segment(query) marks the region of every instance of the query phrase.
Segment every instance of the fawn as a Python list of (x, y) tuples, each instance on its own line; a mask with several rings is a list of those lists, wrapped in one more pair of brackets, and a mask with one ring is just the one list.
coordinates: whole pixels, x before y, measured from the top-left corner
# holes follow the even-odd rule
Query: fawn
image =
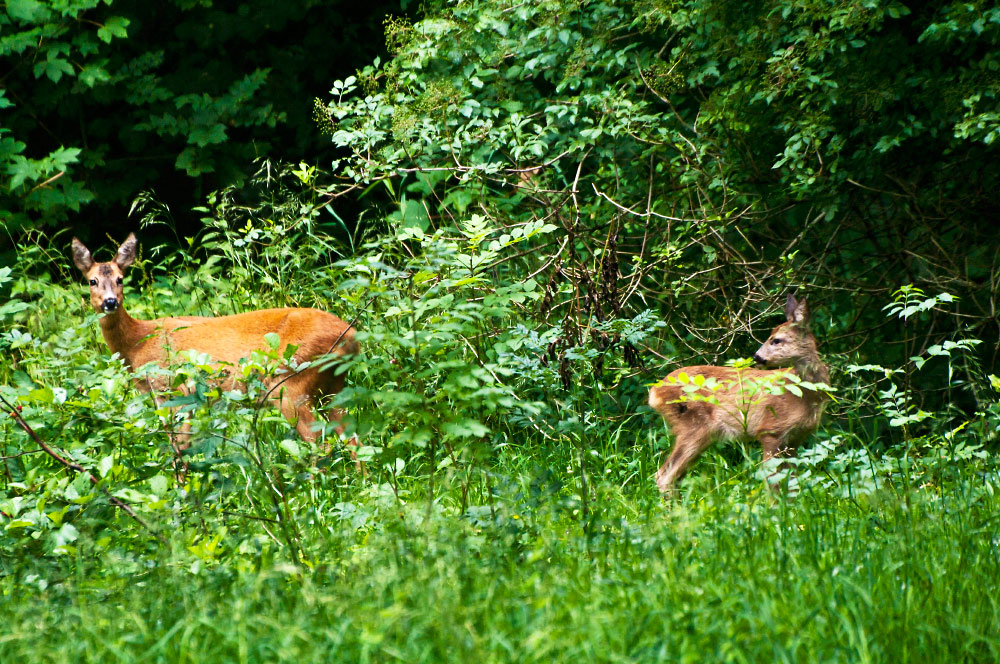
[(664, 418), (675, 436), (674, 447), (656, 475), (656, 483), (661, 493), (669, 493), (699, 455), (717, 440), (756, 440), (762, 444), (764, 459), (794, 454), (795, 450), (818, 426), (827, 397), (823, 390), (829, 382), (829, 371), (818, 355), (816, 340), (810, 329), (810, 312), (806, 299), (798, 300), (789, 293), (785, 309), (787, 321), (776, 327), (754, 356), (755, 363), (769, 368), (758, 369), (711, 366), (690, 366), (675, 370), (650, 390), (648, 404)]

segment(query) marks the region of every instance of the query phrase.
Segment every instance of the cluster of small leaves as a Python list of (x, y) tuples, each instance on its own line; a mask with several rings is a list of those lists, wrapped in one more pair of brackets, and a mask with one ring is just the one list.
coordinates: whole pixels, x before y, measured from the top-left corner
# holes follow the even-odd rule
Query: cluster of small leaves
[[(581, 153), (605, 132), (625, 137), (628, 122), (651, 129), (656, 116), (643, 116), (620, 91), (604, 88), (595, 77), (586, 75), (598, 68), (610, 68), (609, 74), (625, 74), (633, 47), (609, 48), (612, 35), (601, 30), (601, 20), (609, 26), (625, 20), (624, 11), (603, 3), (579, 15), (578, 22), (561, 20), (559, 3), (531, 3), (508, 9), (495, 2), (474, 8), (458, 5), (409, 29), (406, 45), (386, 68), (384, 92), (353, 99), (342, 97), (355, 89), (350, 82), (335, 84), (330, 112), (338, 124), (332, 140), (357, 155), (368, 154), (367, 164), (355, 157), (344, 172), (367, 181), (406, 168), (439, 166), (443, 159), (452, 159), (457, 172), (467, 179), (499, 174), (506, 170), (539, 165), (568, 152)], [(569, 97), (552, 105), (547, 92)], [(504, 58), (502, 54), (518, 51), (517, 58)]]
[[(960, 431), (973, 422), (980, 431), (991, 419), (990, 399), (977, 396), (980, 382), (985, 382), (980, 370), (975, 365), (975, 350), (983, 341), (971, 338), (944, 339), (937, 343), (930, 343), (918, 353), (910, 356), (904, 367), (889, 367), (876, 363), (845, 365), (845, 374), (859, 380), (866, 376), (873, 376), (874, 382), (866, 385), (859, 383), (851, 387), (858, 392), (867, 391), (868, 396), (861, 396), (860, 401), (875, 399), (890, 428), (900, 430), (906, 443), (916, 440), (950, 444), (954, 431)], [(893, 301), (882, 308), (887, 318), (897, 318), (914, 322), (946, 304), (953, 304), (958, 299), (949, 293), (940, 293), (929, 297), (919, 288), (907, 283), (894, 293)], [(927, 399), (914, 386), (914, 373), (926, 374), (929, 378), (928, 383), (943, 382), (949, 398), (940, 411), (923, 407), (922, 402)], [(978, 399), (971, 417), (955, 409), (955, 395), (969, 391)], [(925, 422), (923, 427), (912, 426)]]
[(896, 316), (904, 320), (915, 314), (930, 311), (944, 303), (952, 303), (956, 301), (956, 297), (946, 292), (937, 294), (931, 297), (924, 297), (924, 290), (911, 284), (907, 284), (899, 288), (893, 295), (893, 302), (884, 306), (882, 310), (887, 311), (887, 316)]
[(984, 444), (967, 439), (922, 441), (918, 444), (891, 450), (876, 452), (847, 435), (837, 434), (810, 446), (794, 459), (777, 459), (761, 465), (756, 474), (761, 479), (774, 479), (777, 473), (787, 477), (792, 491), (809, 490), (856, 500), (875, 500), (881, 491), (904, 490), (912, 486), (931, 488), (944, 483), (944, 478), (951, 476), (963, 465), (992, 464), (991, 455)]
[[(17, 367), (5, 366), (0, 394), (16, 408), (17, 414), (41, 437), (83, 471), (74, 472), (45, 455), (17, 423), (13, 412), (0, 416), (4, 442), (3, 491), (0, 510), (5, 516), (0, 558), (32, 551), (39, 556), (71, 554), (80, 528), (92, 529), (97, 540), (105, 523), (113, 521), (114, 508), (108, 504), (108, 495), (157, 510), (164, 506), (165, 488), (162, 464), (155, 463), (156, 448), (141, 443), (162, 426), (147, 404), (129, 393), (129, 381), (119, 360), (93, 354), (89, 347), (94, 321), (92, 317), (62, 330), (47, 341), (13, 328), (3, 334), (10, 341), (17, 341)], [(149, 533), (142, 533), (136, 542), (140, 550)], [(115, 545), (127, 544), (128, 537)]]
[(699, 374), (690, 375), (683, 371), (670, 376), (660, 384), (680, 385), (683, 395), (680, 400), (707, 400), (718, 404), (718, 399), (713, 396), (706, 396), (700, 393), (734, 392), (741, 395), (747, 405), (756, 404), (755, 395), (779, 396), (787, 392), (801, 398), (804, 390), (829, 392), (833, 389), (829, 385), (802, 380), (792, 372), (778, 371), (766, 373), (752, 373), (744, 374), (737, 369), (731, 378), (720, 379), (716, 377)]
[[(191, 177), (214, 171), (220, 154), (208, 148), (228, 142), (230, 129), (262, 127), (273, 129), (286, 118), (284, 114), (275, 110), (269, 102), (256, 107), (253, 103), (266, 83), (270, 72), (266, 69), (259, 69), (230, 84), (229, 88), (214, 95), (206, 93), (178, 95), (173, 101), (173, 108), (158, 114), (150, 114), (146, 120), (135, 123), (133, 129), (138, 132), (149, 132), (161, 138), (181, 137), (186, 145), (175, 160), (175, 167)], [(171, 95), (167, 89), (154, 90), (154, 98)]]
[[(289, 559), (304, 562), (314, 553), (304, 552), (297, 520), (313, 503), (301, 494), (321, 461), (328, 477), (335, 477), (338, 457), (322, 459), (320, 451), (301, 444), (290, 424), (267, 401), (273, 386), (291, 371), (301, 370), (276, 334), (266, 336), (264, 345), (236, 366), (220, 366), (205, 354), (178, 351), (168, 367), (146, 366), (137, 373), (160, 388), (160, 402), (134, 388), (134, 377), (118, 357), (110, 355), (98, 329), (98, 317), (79, 305), (82, 286), (69, 289), (38, 276), (39, 262), (50, 260), (41, 247), (24, 247), (17, 264), (0, 272), (0, 288), (11, 294), (0, 320), (0, 394), (13, 408), (0, 416), (0, 567), (8, 571), (26, 557), (41, 560), (75, 555), (81, 537), (89, 554), (108, 556), (122, 569), (144, 565), (140, 560), (168, 538), (197, 566), (210, 566), (241, 552), (262, 556), (281, 548)], [(196, 289), (189, 275), (176, 276), (167, 287), (155, 278), (143, 281), (146, 264), (142, 260), (130, 271), (130, 286), (145, 292), (129, 293), (129, 308), (140, 318), (152, 318), (151, 309), (166, 314), (194, 313), (168, 309), (188, 303), (181, 291)], [(219, 266), (201, 269), (219, 283)], [(178, 458), (172, 442), (188, 443), (183, 456)], [(263, 530), (246, 527), (246, 523), (270, 524)], [(186, 432), (174, 441), (169, 438), (187, 424)]]
[[(672, 113), (646, 92), (635, 61), (648, 62), (655, 54), (650, 45), (617, 36), (631, 20), (627, 7), (595, 1), (568, 12), (558, 1), (514, 5), (492, 2), (478, 4), (448, 3), (428, 12), (428, 18), (405, 29), (405, 39), (398, 39), (392, 60), (360, 71), (360, 82), (378, 81), (377, 90), (352, 79), (335, 83), (327, 114), (334, 127), (332, 141), (350, 153), (334, 165), (341, 175), (361, 183), (380, 181), (411, 195), (410, 204), (432, 224), (448, 226), (474, 209), (500, 228), (538, 222), (555, 226), (558, 240), (544, 252), (530, 252), (517, 259), (518, 268), (548, 281), (539, 305), (553, 331), (551, 362), (567, 387), (576, 368), (595, 367), (598, 380), (606, 367), (614, 374), (612, 381), (638, 364), (634, 346), (613, 323), (650, 315), (649, 308), (628, 303), (618, 282), (644, 286), (645, 256), (620, 266), (618, 244), (627, 233), (633, 251), (649, 228), (643, 219), (623, 212), (618, 199), (633, 207), (637, 200), (651, 201), (655, 210), (669, 210), (672, 204), (659, 199), (659, 192), (672, 186), (657, 175), (652, 196), (645, 175), (635, 177), (630, 168), (643, 163), (665, 173), (677, 155), (672, 132), (677, 124)], [(676, 232), (677, 243), (696, 264), (707, 254), (691, 243), (709, 229), (687, 223)], [(691, 263), (675, 261), (681, 269)]]
[[(167, 252), (163, 246), (153, 249), (159, 261), (181, 258), (181, 279), (193, 279), (192, 287), (206, 295), (218, 295), (192, 301), (190, 312), (205, 315), (221, 315), (270, 306), (313, 306), (325, 309), (333, 261), (352, 252), (360, 240), (361, 230), (349, 227), (330, 206), (330, 192), (319, 183), (322, 172), (308, 164), (280, 165), (265, 160), (243, 186), (227, 188), (209, 195), (204, 204), (194, 208), (204, 226), (201, 234), (184, 238), (182, 247)], [(149, 192), (143, 192), (132, 205), (142, 227), (175, 229), (177, 223), (168, 207)], [(217, 279), (219, 265), (225, 265), (228, 279)]]

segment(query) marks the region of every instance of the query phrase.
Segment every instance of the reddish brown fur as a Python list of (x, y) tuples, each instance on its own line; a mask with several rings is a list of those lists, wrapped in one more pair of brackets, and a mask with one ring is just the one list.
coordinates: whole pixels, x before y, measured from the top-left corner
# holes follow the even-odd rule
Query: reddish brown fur
[[(822, 391), (803, 389), (801, 398), (784, 388), (777, 396), (758, 386), (792, 383), (782, 377), (791, 374), (806, 382), (829, 384), (829, 371), (819, 357), (815, 338), (809, 329), (810, 317), (806, 300), (798, 301), (789, 293), (786, 308), (787, 321), (776, 327), (754, 356), (755, 361), (773, 369), (742, 369), (714, 366), (691, 366), (675, 370), (650, 390), (649, 405), (663, 416), (675, 436), (674, 448), (656, 474), (657, 486), (662, 493), (668, 493), (702, 452), (715, 442), (721, 440), (757, 439), (762, 445), (764, 459), (791, 454), (818, 426), (826, 398)], [(702, 376), (721, 387), (713, 391), (707, 387), (685, 393), (682, 373), (688, 376), (687, 385), (696, 376)]]
[[(123, 273), (135, 258), (137, 244), (131, 233), (112, 262), (94, 263), (88, 249), (74, 237), (72, 241), (74, 263), (90, 282), (91, 303), (96, 311), (106, 313), (99, 322), (109, 350), (119, 354), (133, 371), (151, 362), (164, 366), (169, 354), (191, 349), (207, 354), (220, 364), (236, 365), (255, 350), (269, 348), (264, 336), (273, 332), (280, 337), (279, 353), (283, 354), (288, 344), (298, 347), (293, 357), (299, 363), (314, 361), (330, 352), (344, 357), (360, 350), (353, 329), (338, 317), (320, 310), (301, 308), (270, 309), (220, 317), (186, 317), (164, 318), (146, 321), (132, 318), (123, 307)], [(333, 368), (323, 371), (310, 367), (297, 373), (278, 375), (270, 384), (275, 387), (272, 397), (286, 418), (294, 423), (299, 434), (305, 441), (314, 442), (318, 435), (311, 427), (317, 421), (312, 411), (320, 399), (337, 394), (344, 386), (344, 374), (336, 375)], [(136, 385), (143, 391), (161, 392), (168, 386), (157, 380), (136, 379)], [(235, 379), (227, 378), (220, 383), (224, 389), (240, 389)], [(330, 409), (330, 415), (339, 422), (341, 415), (337, 409)]]

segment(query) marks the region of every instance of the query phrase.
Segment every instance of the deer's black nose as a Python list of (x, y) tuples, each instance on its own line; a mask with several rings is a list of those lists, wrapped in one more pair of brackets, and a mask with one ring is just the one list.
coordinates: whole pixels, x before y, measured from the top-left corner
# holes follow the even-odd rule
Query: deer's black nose
[(103, 301), (102, 306), (103, 312), (114, 312), (118, 307), (118, 303), (117, 299), (112, 297), (113, 298), (107, 298)]
[(753, 357), (754, 361), (758, 364), (763, 365), (765, 362), (760, 356), (758, 353), (755, 353)]

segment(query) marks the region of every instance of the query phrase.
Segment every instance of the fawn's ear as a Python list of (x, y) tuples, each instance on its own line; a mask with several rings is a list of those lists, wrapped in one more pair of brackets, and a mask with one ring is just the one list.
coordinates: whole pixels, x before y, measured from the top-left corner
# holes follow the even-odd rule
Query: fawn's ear
[(82, 273), (86, 274), (94, 263), (89, 250), (74, 236), (71, 241), (73, 261), (75, 265)]
[(810, 321), (810, 312), (808, 304), (806, 300), (797, 300), (793, 294), (789, 292), (785, 307), (787, 322), (808, 325)]
[(120, 246), (116, 255), (115, 261), (123, 271), (130, 266), (136, 257), (137, 247), (137, 242), (134, 233), (130, 233), (124, 243)]

